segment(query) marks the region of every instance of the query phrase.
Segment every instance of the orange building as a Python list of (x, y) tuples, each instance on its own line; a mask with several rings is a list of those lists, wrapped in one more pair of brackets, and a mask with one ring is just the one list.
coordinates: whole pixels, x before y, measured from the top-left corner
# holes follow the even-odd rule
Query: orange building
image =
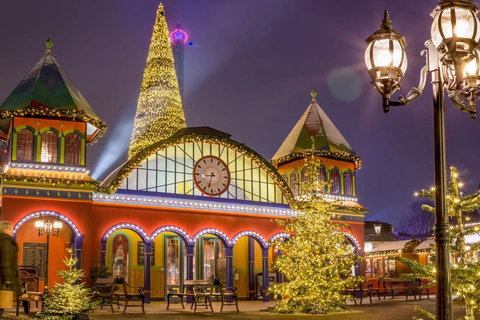
[[(287, 218), (294, 213), (288, 204), (298, 195), (298, 185), (303, 176), (305, 155), (312, 152), (311, 136), (315, 142), (313, 152), (322, 162), (318, 178), (332, 183), (325, 191), (325, 197), (337, 202), (331, 219), (348, 222), (353, 232), (345, 234), (359, 254), (363, 254), (363, 217), (366, 210), (356, 202), (355, 173), (362, 162), (317, 103), (315, 98), (270, 162), (244, 144), (231, 139), (229, 134), (207, 127), (186, 128), (163, 7), (160, 5), (140, 94), (128, 160), (100, 183), (90, 178), (85, 159), (87, 145), (100, 138), (106, 127), (52, 56), (50, 47), (34, 68), (0, 106), (0, 125), (6, 145), (2, 179), (2, 204), (1, 219), (13, 221), (15, 234), (20, 246), (19, 264), (33, 264), (41, 268), (42, 287), (46, 274), (50, 285), (60, 280), (56, 272), (64, 268), (62, 258), (72, 249), (78, 261), (77, 266), (89, 271), (91, 267), (101, 264), (108, 266), (116, 277), (125, 277), (130, 284), (145, 287), (147, 298), (164, 299), (168, 288), (178, 286), (188, 279), (218, 279), (230, 287), (236, 286), (240, 297), (255, 299), (276, 277), (275, 273), (257, 283), (257, 274), (271, 274), (271, 264), (277, 254), (270, 244), (275, 239), (288, 237), (274, 220)], [(36, 222), (40, 219), (46, 222), (64, 223), (57, 237), (50, 237), (48, 274), (46, 268), (46, 235), (39, 236)], [(361, 274), (360, 265), (354, 272)]]

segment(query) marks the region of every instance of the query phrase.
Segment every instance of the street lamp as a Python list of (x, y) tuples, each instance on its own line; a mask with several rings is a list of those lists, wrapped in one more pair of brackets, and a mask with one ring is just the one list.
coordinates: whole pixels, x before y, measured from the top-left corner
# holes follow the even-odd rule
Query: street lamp
[(49, 239), (50, 235), (58, 237), (63, 225), (61, 221), (58, 216), (57, 216), (53, 222), (51, 221), (51, 217), (47, 216), (45, 221), (43, 216), (41, 214), (35, 222), (35, 226), (37, 230), (39, 236), (47, 235), (46, 262), (46, 269), (45, 278), (44, 293), (48, 293), (48, 275), (49, 253)]
[(426, 55), (426, 65), (421, 69), (419, 86), (410, 90), (406, 97), (401, 96), (395, 101), (391, 101), (391, 95), (400, 89), (400, 82), (406, 71), (407, 61), (405, 51), (406, 39), (394, 30), (387, 11), (386, 10), (380, 29), (366, 40), (368, 45), (365, 54), (365, 62), (374, 87), (382, 96), (384, 113), (388, 113), (391, 106), (405, 106), (423, 93), (429, 72), (433, 88), (435, 163), (435, 195), (436, 211), (435, 236), (437, 257), (436, 280), (437, 291), (436, 300), (436, 314), (438, 320), (453, 320), (450, 279), (449, 226), (446, 199), (446, 166), (444, 120), (444, 89), (457, 108), (469, 114), (473, 120), (476, 116), (476, 100), (480, 92), (480, 53), (477, 48), (480, 37), (480, 29), (476, 6), (469, 0), (441, 0), (431, 14), (434, 20), (431, 29), (431, 39), (425, 43), (427, 50), (422, 51), (422, 55)]

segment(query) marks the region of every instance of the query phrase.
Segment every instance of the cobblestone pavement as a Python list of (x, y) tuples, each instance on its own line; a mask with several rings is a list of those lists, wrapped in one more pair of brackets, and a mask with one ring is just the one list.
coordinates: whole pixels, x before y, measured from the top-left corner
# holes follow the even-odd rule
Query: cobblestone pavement
[[(224, 312), (220, 313), (220, 302), (213, 303), (215, 313), (209, 312), (205, 309), (198, 309), (195, 315), (191, 309), (187, 309), (183, 310), (179, 304), (175, 304), (171, 305), (171, 310), (166, 310), (166, 302), (153, 302), (146, 306), (146, 314), (141, 314), (141, 308), (135, 307), (128, 308), (126, 315), (121, 313), (122, 310), (115, 309), (115, 314), (112, 314), (109, 308), (104, 307), (104, 310), (98, 310), (88, 315), (94, 320), (117, 320), (140, 319), (150, 320), (157, 319), (179, 320), (190, 319), (219, 319), (252, 320), (256, 319), (269, 320), (314, 319), (331, 320), (335, 319), (348, 320), (374, 320), (379, 319), (396, 320), (400, 320), (412, 319), (412, 316), (417, 315), (414, 311), (414, 306), (418, 306), (432, 312), (435, 310), (435, 297), (431, 295), (431, 299), (423, 299), (420, 301), (406, 301), (401, 297), (396, 297), (395, 299), (375, 300), (370, 304), (367, 298), (361, 306), (349, 305), (350, 312), (325, 315), (294, 315), (274, 314), (265, 312), (266, 308), (275, 305), (274, 301), (267, 303), (263, 303), (260, 301), (240, 301), (239, 304), (240, 313), (234, 312), (235, 307), (225, 307)], [(465, 314), (461, 306), (461, 304), (454, 302), (454, 319), (463, 319)], [(6, 316), (6, 320), (13, 319), (8, 316), (13, 316), (14, 312), (7, 312)], [(21, 314), (21, 320), (27, 320), (26, 316)], [(34, 312), (29, 315), (34, 317)]]

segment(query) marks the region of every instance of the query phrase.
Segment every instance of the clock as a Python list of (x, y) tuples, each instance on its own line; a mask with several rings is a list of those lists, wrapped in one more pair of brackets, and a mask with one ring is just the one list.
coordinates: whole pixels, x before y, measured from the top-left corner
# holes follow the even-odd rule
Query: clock
[(195, 164), (193, 170), (193, 180), (197, 188), (204, 194), (210, 196), (218, 196), (227, 191), (231, 181), (230, 173), (227, 164), (219, 158), (215, 156), (206, 156), (199, 159)]

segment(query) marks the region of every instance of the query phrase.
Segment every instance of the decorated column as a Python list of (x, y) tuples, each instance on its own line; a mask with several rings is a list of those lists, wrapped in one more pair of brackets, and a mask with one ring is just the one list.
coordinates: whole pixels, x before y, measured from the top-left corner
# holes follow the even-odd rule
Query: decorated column
[(74, 254), (76, 259), (78, 260), (75, 266), (76, 269), (81, 269), (82, 267), (82, 257), (83, 239), (84, 235), (80, 235), (75, 238), (75, 243)]
[(254, 251), (255, 247), (254, 238), (249, 236), (248, 239), (248, 261), (249, 283), (249, 299), (251, 300), (255, 300), (255, 256)]
[(268, 248), (262, 248), (262, 276), (263, 280), (262, 287), (263, 302), (267, 302), (269, 301), (269, 297), (266, 293), (269, 287), (269, 269), (268, 252)]
[[(186, 267), (186, 279), (184, 280), (195, 280), (193, 279), (194, 271), (194, 255), (195, 245), (193, 244), (188, 244), (187, 242), (186, 247), (187, 256)], [(189, 293), (193, 293), (193, 286), (189, 285), (187, 287), (187, 292)], [(187, 303), (192, 303), (192, 296), (187, 296)]]
[(102, 240), (101, 245), (101, 264), (102, 266), (106, 266), (106, 248), (107, 242), (104, 240)]
[(145, 243), (144, 254), (144, 286), (145, 292), (144, 290), (145, 298), (145, 303), (150, 303), (151, 289), (151, 263), (152, 247), (152, 243), (148, 242)]

